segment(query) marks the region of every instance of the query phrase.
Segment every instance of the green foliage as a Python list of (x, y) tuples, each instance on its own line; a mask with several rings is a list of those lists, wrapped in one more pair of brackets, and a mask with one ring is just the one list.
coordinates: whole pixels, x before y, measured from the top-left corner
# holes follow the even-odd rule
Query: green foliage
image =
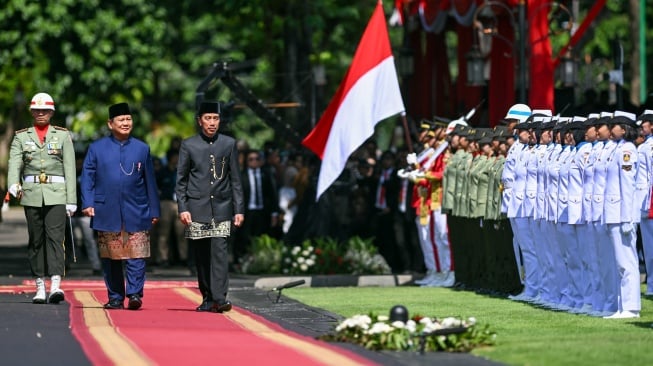
[(301, 245), (290, 247), (281, 241), (264, 235), (255, 238), (248, 254), (241, 263), (241, 272), (248, 274), (259, 274), (263, 273), (272, 274), (300, 275), (313, 274), (323, 275), (338, 274), (353, 274), (362, 275), (390, 273), (390, 268), (383, 258), (379, 254), (371, 240), (365, 240), (358, 237), (353, 237), (343, 243), (331, 238), (319, 238), (304, 241)]
[(253, 274), (272, 273), (279, 273), (281, 270), (281, 254), (282, 244), (275, 239), (267, 235), (254, 238), (252, 241), (251, 253), (241, 264), (241, 269), (243, 273)]

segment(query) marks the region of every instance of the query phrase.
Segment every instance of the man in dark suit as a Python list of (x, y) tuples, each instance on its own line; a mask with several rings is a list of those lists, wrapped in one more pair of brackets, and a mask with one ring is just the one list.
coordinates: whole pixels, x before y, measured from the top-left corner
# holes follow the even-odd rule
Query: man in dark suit
[(245, 169), (242, 172), (243, 191), (246, 221), (243, 226), (239, 231), (238, 237), (234, 246), (234, 263), (238, 263), (239, 259), (246, 254), (251, 245), (252, 238), (266, 234), (271, 235), (272, 230), (280, 225), (280, 221), (278, 215), (280, 211), (278, 197), (278, 193), (275, 189), (276, 185), (273, 177), (268, 169), (262, 169), (263, 163), (262, 157), (260, 152), (256, 150), (249, 150), (246, 155)]
[(227, 239), (231, 233), (231, 226), (240, 227), (244, 221), (244, 211), (243, 188), (239, 171), (238, 154), (235, 138), (218, 133), (220, 122), (220, 106), (218, 102), (203, 102), (198, 112), (197, 120), (201, 129), (200, 133), (183, 141), (180, 148), (177, 175), (176, 193), (178, 201), (178, 209), (181, 222), (186, 226), (186, 237), (190, 239), (195, 253), (199, 289), (203, 297), (203, 303), (195, 310), (221, 313), (231, 310), (232, 304), (227, 300), (228, 280), (228, 254)]

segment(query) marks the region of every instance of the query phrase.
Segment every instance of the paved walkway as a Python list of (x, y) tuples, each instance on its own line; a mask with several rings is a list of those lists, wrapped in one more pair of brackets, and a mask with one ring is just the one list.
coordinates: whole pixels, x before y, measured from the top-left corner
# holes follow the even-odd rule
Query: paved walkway
[[(9, 293), (3, 289), (30, 282), (29, 267), (25, 257), (27, 237), (25, 219), (21, 208), (13, 208), (3, 214), (3, 221), (0, 225), (0, 308), (5, 308), (0, 313), (0, 350), (4, 365), (52, 364), (87, 365), (91, 363), (70, 331), (70, 304), (66, 302), (59, 305), (31, 305), (31, 293)], [(271, 321), (292, 332), (312, 338), (331, 332), (342, 318), (325, 310), (314, 308), (282, 296), (277, 303), (275, 293), (260, 288), (287, 282), (292, 278), (279, 277), (263, 278), (233, 275), (230, 282), (230, 298), (235, 305)], [(436, 353), (421, 354), (405, 352), (372, 352), (351, 344), (337, 344), (342, 347), (378, 364), (387, 365), (459, 365), (484, 366), (497, 364), (466, 354)], [(363, 279), (351, 276), (317, 276), (308, 279), (311, 286), (332, 285), (400, 285), (411, 279), (400, 276), (371, 276)], [(157, 269), (147, 275), (149, 281), (195, 281), (186, 270), (179, 268)], [(78, 254), (78, 262), (71, 264), (66, 280), (102, 280), (100, 276), (93, 276), (89, 264)], [(187, 362), (193, 364), (192, 357)], [(44, 332), (50, 336), (44, 338)]]

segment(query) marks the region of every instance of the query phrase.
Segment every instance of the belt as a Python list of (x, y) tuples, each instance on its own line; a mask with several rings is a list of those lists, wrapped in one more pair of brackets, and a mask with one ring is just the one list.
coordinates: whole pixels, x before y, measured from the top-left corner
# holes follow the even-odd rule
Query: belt
[(25, 182), (36, 183), (65, 183), (65, 178), (62, 176), (50, 176), (43, 174), (39, 175), (27, 175), (23, 177), (23, 181)]

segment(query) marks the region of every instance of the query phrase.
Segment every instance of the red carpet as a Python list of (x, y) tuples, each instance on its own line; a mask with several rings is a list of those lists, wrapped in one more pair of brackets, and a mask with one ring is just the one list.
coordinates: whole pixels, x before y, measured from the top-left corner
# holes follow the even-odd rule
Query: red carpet
[(143, 308), (137, 311), (121, 310), (104, 310), (101, 305), (108, 299), (102, 281), (66, 281), (66, 299), (71, 305), (70, 315), (72, 332), (79, 341), (88, 358), (96, 365), (181, 365), (216, 364), (261, 365), (371, 365), (371, 362), (355, 354), (326, 343), (292, 333), (258, 316), (237, 307), (226, 314), (200, 313), (193, 310), (202, 299), (194, 283), (177, 283), (148, 281), (143, 302)]

